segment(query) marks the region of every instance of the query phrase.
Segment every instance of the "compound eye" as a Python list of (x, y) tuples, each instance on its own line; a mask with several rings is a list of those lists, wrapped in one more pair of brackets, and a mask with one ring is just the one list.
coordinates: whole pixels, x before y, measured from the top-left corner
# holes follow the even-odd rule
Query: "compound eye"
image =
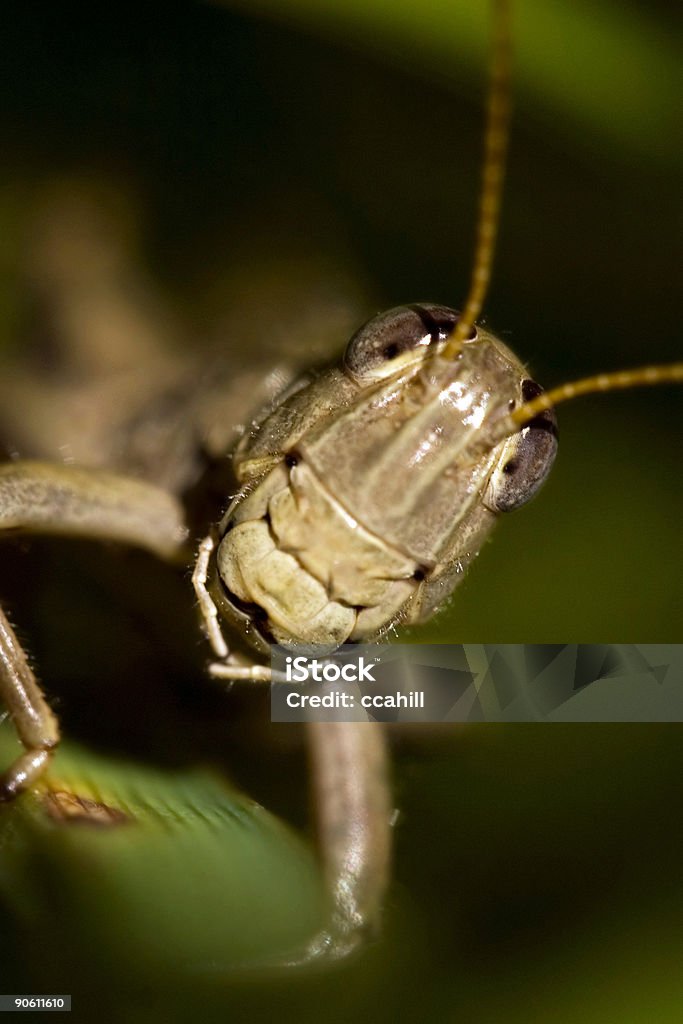
[[(547, 477), (555, 459), (558, 447), (558, 436), (556, 418), (553, 410), (545, 410), (504, 442), (500, 459), (489, 480), (483, 501), (492, 511), (503, 512), (512, 511), (526, 504), (538, 491)], [(522, 385), (522, 401), (526, 402), (542, 393), (543, 389), (532, 380), (523, 380)]]
[(458, 319), (458, 313), (448, 307), (429, 304), (397, 307), (378, 315), (361, 327), (348, 344), (344, 357), (344, 367), (351, 376), (363, 382), (390, 376), (402, 370), (407, 366), (422, 359), (427, 350), (445, 341), (452, 332)]

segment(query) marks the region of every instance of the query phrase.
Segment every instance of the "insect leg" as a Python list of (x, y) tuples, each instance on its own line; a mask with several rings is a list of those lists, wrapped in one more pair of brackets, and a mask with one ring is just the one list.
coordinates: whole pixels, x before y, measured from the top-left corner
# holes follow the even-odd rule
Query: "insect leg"
[(317, 936), (308, 949), (304, 959), (323, 957), (340, 958), (347, 955), (377, 929), (389, 875), (391, 840), (392, 809), (385, 732), (377, 722), (312, 722), (307, 725), (314, 802), (319, 841), (328, 892), (332, 902), (332, 915), (329, 929)]
[(218, 658), (224, 659), (228, 658), (229, 650), (227, 644), (218, 623), (218, 610), (207, 588), (208, 567), (211, 555), (215, 547), (215, 543), (212, 536), (208, 535), (201, 541), (192, 577), (192, 582), (202, 618), (205, 632), (213, 650)]
[[(113, 474), (68, 465), (22, 461), (0, 465), (0, 531), (58, 534), (123, 542), (144, 548), (161, 557), (169, 559), (182, 556), (186, 534), (181, 507), (172, 496), (156, 487)], [(11, 799), (34, 782), (45, 769), (59, 738), (58, 723), (46, 702), (11, 625), (0, 609), (0, 698), (6, 707), (26, 750), (0, 779), (0, 799)]]
[(208, 535), (201, 541), (192, 577), (192, 581), (203, 622), (206, 635), (216, 656), (222, 660), (208, 665), (208, 672), (215, 678), (237, 681), (271, 682), (273, 678), (271, 668), (256, 663), (248, 665), (232, 663), (230, 659), (230, 651), (218, 621), (218, 609), (207, 588), (207, 582), (210, 557), (216, 545), (212, 535)]
[(166, 560), (177, 560), (186, 556), (185, 545), (187, 534), (182, 507), (172, 495), (159, 487), (113, 473), (57, 463), (25, 461), (0, 464), (0, 530), (68, 536), (119, 542), (143, 548)]
[(208, 671), (211, 677), (233, 681), (274, 682), (273, 673), (270, 667), (255, 663), (247, 665), (233, 664), (229, 662), (211, 663), (208, 667)]
[(0, 698), (6, 707), (13, 722), (19, 738), (25, 750), (0, 777), (0, 801), (12, 799), (29, 786), (43, 773), (59, 740), (59, 729), (57, 720), (46, 702), (15, 633), (0, 607)]

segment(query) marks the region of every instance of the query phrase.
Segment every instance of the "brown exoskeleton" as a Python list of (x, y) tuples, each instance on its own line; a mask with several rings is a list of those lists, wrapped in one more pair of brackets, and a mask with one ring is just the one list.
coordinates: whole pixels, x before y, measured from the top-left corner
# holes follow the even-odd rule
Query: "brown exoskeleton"
[[(215, 397), (247, 431), (230, 451), (237, 493), (221, 521), (201, 542), (193, 578), (202, 616), (215, 657), (210, 672), (221, 679), (268, 680), (269, 669), (246, 654), (265, 655), (270, 642), (336, 645), (386, 635), (396, 624), (425, 620), (449, 597), (501, 512), (520, 506), (537, 490), (549, 469), (557, 447), (553, 403), (586, 391), (682, 378), (682, 366), (610, 374), (542, 395), (520, 361), (491, 333), (475, 326), (483, 301), (493, 255), (507, 130), (508, 76), (507, 15), (501, 3), (478, 238), (471, 292), (461, 314), (434, 303), (401, 307), (372, 320), (354, 336), (339, 364), (289, 381), (274, 377), (263, 390), (262, 411), (251, 415), (243, 399), (255, 404), (254, 387), (242, 383), (234, 394), (217, 378), (180, 401), (165, 405), (138, 394), (137, 408), (122, 408), (114, 390), (108, 423), (109, 451), (95, 461), (111, 469), (17, 460), (0, 466), (0, 529), (67, 534), (136, 544), (163, 558), (186, 565), (194, 545), (181, 499), (196, 474), (192, 448)], [(335, 911), (328, 933), (314, 942), (310, 952), (345, 953), (377, 919), (388, 872), (391, 809), (382, 732), (373, 724), (310, 724), (315, 799), (323, 857)], [(12, 799), (44, 772), (60, 733), (7, 618), (0, 617), (0, 695), (9, 710), (25, 750), (2, 779), (2, 796)], [(148, 458), (149, 433), (167, 438), (168, 466)], [(188, 368), (180, 365), (162, 382), (170, 395)]]

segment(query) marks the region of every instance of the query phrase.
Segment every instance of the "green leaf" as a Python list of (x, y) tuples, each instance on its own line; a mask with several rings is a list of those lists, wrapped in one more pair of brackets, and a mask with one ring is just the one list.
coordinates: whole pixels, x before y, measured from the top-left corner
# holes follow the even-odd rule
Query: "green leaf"
[[(323, 901), (320, 877), (311, 851), (276, 818), (208, 772), (164, 772), (133, 763), (110, 760), (67, 744), (59, 751), (45, 785), (0, 809), (0, 930), (4, 967), (13, 977), (28, 964), (33, 982), (98, 976), (98, 972), (149, 979), (173, 971), (178, 982), (271, 963), (301, 948), (323, 922)], [(16, 748), (6, 727), (0, 731), (0, 757), (6, 765)]]

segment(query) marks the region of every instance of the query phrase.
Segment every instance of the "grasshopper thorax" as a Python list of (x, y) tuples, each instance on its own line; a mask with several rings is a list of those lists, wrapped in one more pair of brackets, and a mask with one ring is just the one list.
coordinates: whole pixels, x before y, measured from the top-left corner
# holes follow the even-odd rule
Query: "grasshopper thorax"
[(459, 314), (441, 305), (402, 306), (374, 318), (352, 338), (340, 363), (317, 374), (310, 374), (283, 395), (243, 438), (234, 455), (235, 472), (243, 487), (221, 522), (215, 585), (220, 606), (229, 618), (252, 619), (254, 639), (261, 645), (274, 640), (287, 645), (316, 644), (328, 646), (377, 638), (399, 621), (414, 622), (427, 618), (450, 595), (490, 531), (498, 513), (520, 506), (536, 492), (551, 467), (557, 448), (554, 414), (547, 411), (509, 437), (488, 441), (501, 417), (540, 392), (514, 354), (490, 332), (472, 329), (455, 359), (442, 354)]

